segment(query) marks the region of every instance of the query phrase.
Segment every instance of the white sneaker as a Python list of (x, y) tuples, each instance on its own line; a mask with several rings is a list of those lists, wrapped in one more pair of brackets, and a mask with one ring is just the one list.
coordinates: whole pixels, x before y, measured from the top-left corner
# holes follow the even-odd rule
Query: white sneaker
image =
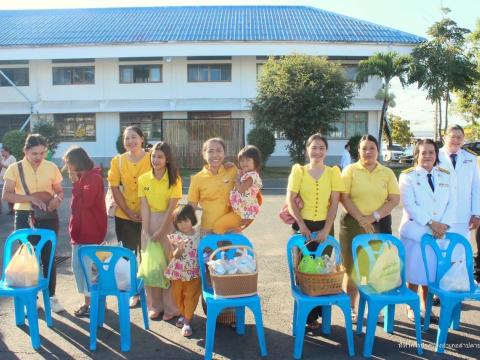
[(51, 310), (55, 313), (59, 313), (65, 311), (65, 310), (61, 304), (60, 304), (58, 300), (55, 296), (51, 296), (53, 297), (50, 297), (50, 302)]

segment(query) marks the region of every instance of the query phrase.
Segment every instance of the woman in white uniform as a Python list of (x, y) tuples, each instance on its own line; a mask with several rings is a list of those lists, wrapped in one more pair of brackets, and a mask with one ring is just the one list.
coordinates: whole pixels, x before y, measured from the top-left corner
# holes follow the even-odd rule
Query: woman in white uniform
[[(425, 308), (427, 289), (427, 279), (421, 252), (421, 238), (426, 233), (432, 234), (444, 246), (442, 238), (453, 222), (455, 217), (455, 178), (446, 170), (438, 166), (438, 148), (433, 140), (425, 139), (419, 141), (415, 147), (414, 152), (415, 166), (402, 172), (399, 181), (401, 198), (403, 205), (403, 214), (399, 230), (401, 239), (405, 247), (406, 253), (405, 265), (406, 269), (406, 276), (409, 288), (416, 292), (419, 286), (422, 286), (421, 308)], [(427, 256), (430, 279), (435, 275), (435, 256), (433, 251), (428, 251)], [(407, 315), (410, 320), (414, 319), (413, 311), (409, 309)]]

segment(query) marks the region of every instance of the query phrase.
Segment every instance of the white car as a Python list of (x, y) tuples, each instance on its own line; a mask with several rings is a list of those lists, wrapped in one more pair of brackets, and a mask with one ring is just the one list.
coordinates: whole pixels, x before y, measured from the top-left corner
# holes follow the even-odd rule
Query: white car
[(383, 161), (388, 162), (399, 162), (400, 158), (404, 153), (405, 149), (401, 145), (393, 144), (389, 147), (385, 145), (382, 149), (382, 155)]

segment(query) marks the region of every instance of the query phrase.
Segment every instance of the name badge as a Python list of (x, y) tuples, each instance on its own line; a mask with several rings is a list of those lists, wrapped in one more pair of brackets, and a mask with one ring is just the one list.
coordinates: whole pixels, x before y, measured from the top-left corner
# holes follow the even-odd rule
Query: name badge
[(439, 183), (440, 188), (441, 187), (448, 188), (449, 186), (449, 184), (445, 183)]
[(472, 161), (471, 159), (468, 159), (463, 161), (464, 164), (469, 163), (473, 162)]

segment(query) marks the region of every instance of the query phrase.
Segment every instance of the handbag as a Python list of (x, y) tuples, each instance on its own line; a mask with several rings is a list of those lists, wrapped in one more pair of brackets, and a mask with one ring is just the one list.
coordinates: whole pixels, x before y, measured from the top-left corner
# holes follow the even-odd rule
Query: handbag
[[(32, 196), (46, 204), (48, 206), (53, 197), (50, 193), (45, 191), (32, 193), (31, 194), (29, 190), (25, 180), (25, 176), (22, 162), (17, 163), (20, 179), (23, 187), (26, 194)], [(38, 221), (43, 220), (52, 220), (58, 217), (56, 210), (50, 211), (42, 209), (34, 204), (31, 204), (33, 213), (33, 219)]]
[(30, 243), (23, 243), (17, 250), (11, 259), (5, 271), (5, 278), (6, 284), (10, 287), (29, 287), (38, 285), (39, 269), (39, 265), (35, 253), (34, 246)]
[[(110, 186), (109, 185), (105, 198), (106, 211), (108, 216), (113, 218), (115, 215), (117, 207), (117, 205), (114, 198), (113, 193)], [(118, 165), (120, 173), (121, 175), (121, 154), (118, 158)]]
[[(279, 216), (282, 221), (286, 224), (290, 225), (295, 223), (296, 221), (292, 215), (289, 211), (288, 206), (288, 204), (284, 204), (281, 209), (279, 213)], [(302, 209), (304, 205), (303, 201), (300, 196), (301, 195), (297, 195), (294, 199), (294, 201), (296, 205), (299, 209)], [(304, 172), (304, 170), (302, 166), (302, 175)]]

